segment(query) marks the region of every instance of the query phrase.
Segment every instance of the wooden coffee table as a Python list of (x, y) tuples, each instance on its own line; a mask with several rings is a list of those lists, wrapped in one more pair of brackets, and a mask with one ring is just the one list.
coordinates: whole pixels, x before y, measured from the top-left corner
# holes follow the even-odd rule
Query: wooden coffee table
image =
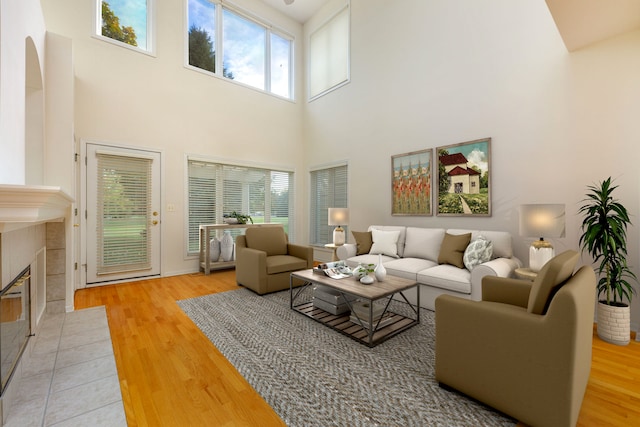
[[(362, 284), (355, 278), (332, 279), (325, 275), (314, 273), (312, 269), (291, 273), (290, 282), (290, 308), (311, 318), (370, 347), (374, 346), (404, 331), (420, 322), (420, 289), (416, 281), (388, 275), (383, 282), (376, 281), (369, 285)], [(372, 319), (373, 305), (375, 301), (381, 301), (385, 308), (380, 322), (374, 322), (369, 328), (366, 323), (367, 319), (360, 319), (354, 311), (356, 322), (350, 321), (350, 313), (335, 315), (314, 306), (312, 301), (303, 296), (311, 294), (303, 291), (315, 285), (323, 285), (339, 292), (345, 299), (351, 310), (352, 306), (350, 295), (369, 303), (370, 311), (368, 319)], [(393, 312), (389, 309), (392, 298), (398, 294), (408, 306), (409, 317)], [(417, 293), (416, 304), (410, 303), (403, 292), (415, 288)], [(303, 281), (303, 285), (299, 287), (293, 287), (294, 279)], [(383, 323), (384, 327), (377, 327)]]

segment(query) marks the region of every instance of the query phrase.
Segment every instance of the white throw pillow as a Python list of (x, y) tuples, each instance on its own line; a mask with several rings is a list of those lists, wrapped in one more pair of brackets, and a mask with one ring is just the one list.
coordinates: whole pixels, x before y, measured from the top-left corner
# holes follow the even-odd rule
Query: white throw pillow
[(381, 254), (397, 258), (399, 258), (398, 253), (397, 241), (400, 235), (400, 231), (383, 231), (375, 229), (372, 229), (372, 237), (373, 243), (371, 247), (370, 254)]
[(482, 236), (478, 236), (477, 238), (470, 242), (465, 251), (463, 257), (463, 261), (466, 268), (470, 271), (477, 265), (490, 261), (493, 253), (493, 243)]

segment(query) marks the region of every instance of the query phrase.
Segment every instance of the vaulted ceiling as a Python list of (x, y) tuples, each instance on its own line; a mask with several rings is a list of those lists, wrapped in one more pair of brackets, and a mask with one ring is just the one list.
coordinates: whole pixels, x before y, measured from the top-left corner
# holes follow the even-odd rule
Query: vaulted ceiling
[[(596, 42), (640, 28), (640, 0), (545, 0), (568, 51), (573, 51), (589, 45)], [(273, 0), (261, 0), (266, 4), (284, 13), (300, 23), (304, 23), (321, 7), (326, 4), (329, 0)]]
[(631, 31), (640, 29), (640, 0), (545, 0), (567, 49), (573, 51), (599, 41)]

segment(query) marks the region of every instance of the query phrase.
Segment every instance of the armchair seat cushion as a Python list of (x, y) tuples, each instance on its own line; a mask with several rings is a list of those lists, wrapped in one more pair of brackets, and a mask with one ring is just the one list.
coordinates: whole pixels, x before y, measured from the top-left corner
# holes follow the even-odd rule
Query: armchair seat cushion
[(266, 258), (266, 267), (268, 275), (274, 274), (293, 271), (307, 269), (307, 260), (302, 259), (289, 255), (274, 255)]

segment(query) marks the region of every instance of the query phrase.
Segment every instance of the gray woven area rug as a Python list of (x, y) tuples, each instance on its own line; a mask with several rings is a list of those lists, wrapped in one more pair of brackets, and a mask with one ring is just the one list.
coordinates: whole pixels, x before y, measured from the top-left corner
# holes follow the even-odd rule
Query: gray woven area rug
[[(515, 421), (477, 402), (455, 393), (440, 388), (434, 378), (435, 349), (434, 312), (422, 309), (420, 324), (373, 348), (369, 348), (290, 309), (288, 291), (262, 296), (245, 289), (240, 289), (177, 302), (183, 310), (289, 426), (386, 426), (515, 426)], [(398, 310), (405, 308), (398, 302)]]

